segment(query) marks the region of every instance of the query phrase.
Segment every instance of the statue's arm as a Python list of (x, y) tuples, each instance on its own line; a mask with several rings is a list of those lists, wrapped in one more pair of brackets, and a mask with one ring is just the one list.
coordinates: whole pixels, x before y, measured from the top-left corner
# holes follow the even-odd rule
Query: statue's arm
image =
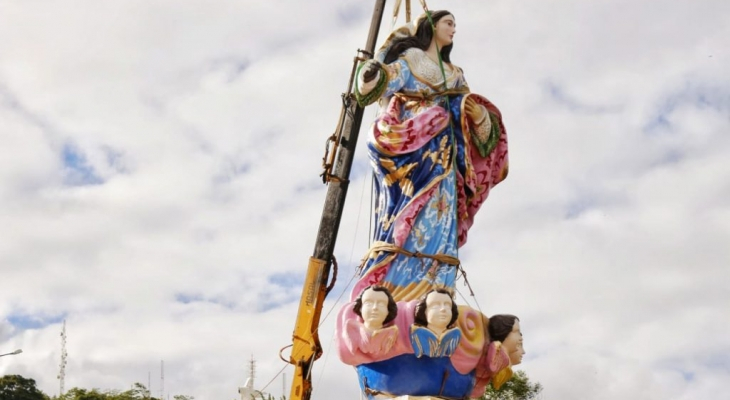
[(363, 107), (372, 103), (383, 97), (389, 97), (400, 90), (404, 87), (410, 75), (410, 71), (406, 62), (399, 59), (390, 64), (385, 65), (375, 60), (369, 60), (364, 63), (358, 68), (357, 78), (357, 83), (355, 93), (359, 104)]

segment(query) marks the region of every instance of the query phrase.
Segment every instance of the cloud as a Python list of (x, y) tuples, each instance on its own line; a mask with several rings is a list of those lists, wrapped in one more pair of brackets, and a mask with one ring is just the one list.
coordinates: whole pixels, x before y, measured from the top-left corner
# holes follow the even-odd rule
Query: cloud
[[(319, 177), (325, 141), (335, 129), (356, 50), (364, 46), (372, 10), (368, 2), (130, 1), (114, 4), (77, 0), (62, 2), (9, 2), (0, 14), (0, 148), (0, 349), (24, 348), (22, 354), (2, 359), (0, 373), (32, 377), (47, 394), (57, 394), (61, 317), (67, 320), (69, 360), (65, 386), (122, 390), (134, 382), (151, 383), (153, 395), (160, 392), (160, 360), (165, 362), (165, 393), (211, 398), (236, 398), (252, 354), (257, 360), (257, 387), (278, 396), (293, 373), (276, 355), (290, 342), (304, 275), (314, 244), (327, 188)], [(594, 398), (691, 399), (716, 397), (729, 378), (730, 345), (724, 320), (730, 252), (730, 162), (730, 88), (727, 83), (730, 2), (709, 0), (699, 2), (597, 1), (589, 3), (562, 1), (428, 3), (432, 9), (449, 8), (457, 17), (457, 35), (452, 60), (464, 69), (472, 90), (490, 98), (503, 112), (510, 142), (510, 177), (493, 190), (459, 254), (475, 297), (458, 281), (461, 302), (477, 305), (487, 314), (511, 312), (521, 316), (527, 353), (522, 368), (545, 387), (544, 398)], [(365, 113), (335, 252), (339, 263), (339, 279), (324, 308), (320, 336), (325, 352), (313, 369), (315, 396), (325, 398), (358, 397), (355, 371), (339, 362), (331, 349), (334, 315), (368, 246), (370, 174), (365, 150), (366, 130), (376, 111), (370, 107)], [(391, 27), (386, 15), (379, 43)]]

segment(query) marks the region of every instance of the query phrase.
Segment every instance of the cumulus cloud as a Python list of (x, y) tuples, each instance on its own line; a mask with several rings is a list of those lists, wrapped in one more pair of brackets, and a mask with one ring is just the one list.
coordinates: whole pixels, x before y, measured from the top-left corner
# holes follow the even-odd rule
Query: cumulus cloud
[[(128, 1), (116, 4), (71, 0), (4, 2), (0, 12), (0, 207), (0, 349), (24, 348), (23, 354), (2, 359), (0, 373), (30, 376), (49, 394), (57, 394), (61, 320), (67, 320), (69, 360), (66, 387), (124, 389), (134, 382), (152, 383), (152, 394), (158, 395), (160, 361), (165, 360), (165, 392), (205, 399), (237, 397), (251, 354), (258, 360), (256, 385), (277, 396), (290, 371), (277, 355), (290, 341), (307, 260), (311, 255), (326, 189), (319, 177), (325, 140), (334, 130), (356, 49), (364, 46), (372, 10), (368, 2), (222, 1)], [(488, 314), (510, 312), (521, 316), (527, 354), (521, 368), (545, 387), (543, 398), (593, 398), (692, 399), (716, 396), (730, 377), (730, 345), (726, 315), (730, 230), (730, 87), (727, 83), (730, 3), (718, 0), (663, 2), (652, 1), (450, 2), (433, 0), (431, 9), (447, 8), (457, 16), (457, 35), (452, 60), (464, 69), (472, 90), (490, 98), (503, 112), (510, 140), (510, 177), (492, 192), (460, 254), (476, 298), (459, 282), (463, 299)], [(355, 372), (338, 361), (331, 350), (332, 314), (368, 244), (369, 186), (363, 128), (337, 247), (341, 277), (327, 302), (320, 332), (325, 354), (314, 366), (315, 398), (358, 397)], [(380, 39), (390, 28), (389, 17), (384, 19)], [(368, 108), (363, 126), (375, 116)]]

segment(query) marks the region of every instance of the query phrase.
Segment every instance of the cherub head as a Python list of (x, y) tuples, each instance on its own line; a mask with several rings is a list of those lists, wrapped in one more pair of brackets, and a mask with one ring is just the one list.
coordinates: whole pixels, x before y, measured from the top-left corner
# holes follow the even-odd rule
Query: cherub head
[(366, 328), (372, 330), (381, 328), (395, 319), (397, 315), (397, 307), (396, 303), (388, 289), (382, 286), (376, 285), (371, 285), (364, 289), (357, 298), (353, 307), (353, 312), (361, 318)]
[(523, 345), (523, 337), (520, 328), (519, 318), (513, 315), (504, 314), (496, 315), (489, 318), (488, 329), (489, 334), (492, 341), (500, 341), (508, 355), (512, 365), (517, 365), (521, 363), (522, 357), (525, 353)]
[(450, 291), (444, 288), (437, 288), (428, 292), (419, 302), (416, 306), (414, 322), (417, 325), (424, 326), (436, 333), (441, 333), (452, 326), (458, 317), (458, 309)]

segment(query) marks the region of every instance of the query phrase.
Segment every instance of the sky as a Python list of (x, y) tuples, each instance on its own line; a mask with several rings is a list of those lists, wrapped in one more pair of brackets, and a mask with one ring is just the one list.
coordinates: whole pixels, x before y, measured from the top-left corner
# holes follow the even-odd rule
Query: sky
[[(293, 369), (279, 358), (280, 349), (290, 344), (307, 263), (313, 249), (327, 187), (319, 177), (325, 141), (335, 128), (356, 50), (365, 46), (374, 1), (133, 0), (102, 2), (91, 0), (0, 0), (0, 354), (23, 348), (23, 354), (0, 358), (0, 373), (31, 377), (46, 394), (58, 395), (62, 323), (66, 321), (68, 361), (64, 386), (124, 390), (136, 382), (149, 383), (154, 396), (192, 395), (199, 400), (233, 400), (248, 375), (248, 360), (256, 358), (256, 388), (288, 397)], [(475, 297), (459, 282), (459, 304), (477, 305), (485, 314), (510, 313), (519, 315), (527, 353), (519, 368), (544, 386), (542, 400), (601, 399), (681, 400), (722, 398), (730, 377), (730, 157), (730, 2), (723, 0), (522, 0), (459, 1), (431, 0), (428, 7), (453, 11), (457, 24), (452, 61), (463, 69), (472, 91), (486, 96), (502, 110), (510, 147), (510, 176), (494, 189), (477, 217), (460, 255)], [(370, 179), (364, 132), (375, 116), (374, 106), (366, 109), (336, 250), (341, 272), (325, 304), (320, 334), (325, 353), (315, 364), (313, 399), (359, 398), (355, 370), (341, 363), (332, 349), (333, 318), (349, 294), (348, 284), (368, 246)], [(384, 18), (378, 44), (392, 28), (391, 17)], [(159, 377), (164, 359), (164, 388)]]

